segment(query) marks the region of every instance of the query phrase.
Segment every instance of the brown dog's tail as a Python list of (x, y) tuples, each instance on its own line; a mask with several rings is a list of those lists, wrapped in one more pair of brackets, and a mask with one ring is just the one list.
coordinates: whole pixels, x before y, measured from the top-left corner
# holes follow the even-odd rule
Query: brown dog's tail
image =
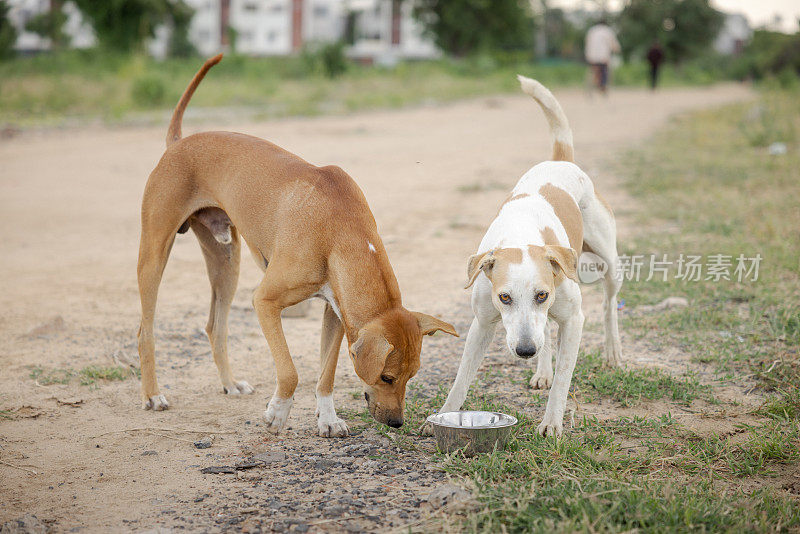
[(180, 99), (173, 113), (169, 126), (166, 138), (166, 143), (167, 147), (181, 138), (181, 129), (183, 114), (194, 92), (209, 70), (222, 59), (223, 54), (219, 54), (207, 60), (193, 78)]
[(538, 81), (519, 75), (518, 76), (523, 92), (534, 98), (543, 110), (549, 124), (554, 139), (552, 160), (574, 162), (573, 136), (568, 121), (560, 105), (552, 93)]

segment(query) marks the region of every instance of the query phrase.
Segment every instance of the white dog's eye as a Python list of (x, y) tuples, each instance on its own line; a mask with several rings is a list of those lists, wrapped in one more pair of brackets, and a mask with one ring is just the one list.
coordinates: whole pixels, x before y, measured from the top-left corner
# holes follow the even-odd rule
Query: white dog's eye
[(549, 295), (546, 291), (540, 291), (536, 293), (535, 298), (536, 303), (540, 304), (546, 301)]
[(507, 305), (511, 304), (512, 300), (512, 299), (508, 293), (501, 293), (497, 296), (501, 302), (502, 303)]

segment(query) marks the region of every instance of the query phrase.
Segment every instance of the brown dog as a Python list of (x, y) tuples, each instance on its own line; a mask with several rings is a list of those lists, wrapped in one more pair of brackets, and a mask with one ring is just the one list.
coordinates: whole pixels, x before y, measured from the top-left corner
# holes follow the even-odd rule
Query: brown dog
[(212, 288), (210, 316), (206, 329), (226, 394), (245, 394), (254, 391), (246, 382), (233, 379), (227, 355), (227, 318), (238, 280), (241, 235), (265, 275), (255, 292), (253, 304), (276, 365), (277, 387), (264, 415), (270, 431), (278, 432), (285, 426), (298, 378), (282, 329), (280, 310), (314, 296), (326, 299), (321, 340), (321, 372), (316, 391), (319, 435), (344, 437), (349, 430), (336, 415), (331, 397), (341, 339), (346, 335), (355, 371), (366, 387), (365, 395), (371, 415), (380, 422), (399, 428), (403, 423), (406, 382), (419, 370), (422, 337), (440, 330), (457, 336), (452, 325), (428, 315), (404, 309), (398, 285), (365, 197), (353, 180), (338, 166), (317, 167), (267, 141), (239, 133), (207, 132), (181, 138), (182, 115), (193, 93), (209, 69), (221, 60), (222, 54), (206, 61), (190, 83), (175, 109), (167, 134), (167, 150), (150, 176), (143, 197), (138, 276), (142, 313), (138, 342), (142, 374), (142, 395), (145, 409), (162, 410), (169, 407), (165, 397), (159, 393), (155, 372), (153, 326), (158, 287), (176, 234), (192, 229), (201, 244)]

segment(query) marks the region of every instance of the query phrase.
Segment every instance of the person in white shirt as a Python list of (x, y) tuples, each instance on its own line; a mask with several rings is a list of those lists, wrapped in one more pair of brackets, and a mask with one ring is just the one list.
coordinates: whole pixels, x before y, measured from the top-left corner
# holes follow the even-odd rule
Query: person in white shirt
[(620, 52), (621, 49), (615, 33), (607, 24), (604, 18), (588, 30), (585, 43), (585, 57), (587, 62), (591, 67), (593, 72), (595, 85), (604, 95), (606, 93), (608, 81), (608, 69), (612, 54)]

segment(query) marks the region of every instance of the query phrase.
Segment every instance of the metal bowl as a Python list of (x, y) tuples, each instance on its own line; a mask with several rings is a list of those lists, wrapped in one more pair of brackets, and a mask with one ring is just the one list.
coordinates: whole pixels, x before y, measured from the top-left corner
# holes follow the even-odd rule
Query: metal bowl
[(433, 414), (427, 418), (427, 422), (431, 425), (440, 450), (448, 453), (461, 449), (465, 455), (471, 455), (503, 448), (513, 426), (517, 424), (517, 419), (513, 416), (497, 412), (475, 411), (456, 411)]

